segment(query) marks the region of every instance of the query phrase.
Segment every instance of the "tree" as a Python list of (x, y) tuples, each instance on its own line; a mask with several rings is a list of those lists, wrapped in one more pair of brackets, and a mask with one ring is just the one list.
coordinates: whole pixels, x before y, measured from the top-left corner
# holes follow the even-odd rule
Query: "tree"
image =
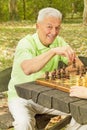
[(86, 25), (87, 25), (87, 0), (84, 0), (84, 5), (83, 18), (83, 24)]
[(9, 8), (10, 20), (17, 20), (17, 0), (9, 0)]
[(26, 17), (26, 4), (25, 0), (23, 0), (23, 8), (24, 18), (23, 18), (25, 21)]

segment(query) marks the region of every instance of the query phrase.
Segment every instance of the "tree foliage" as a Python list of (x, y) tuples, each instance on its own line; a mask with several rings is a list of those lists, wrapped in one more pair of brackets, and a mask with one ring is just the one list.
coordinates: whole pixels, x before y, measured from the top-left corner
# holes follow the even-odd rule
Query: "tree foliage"
[[(66, 17), (66, 16), (74, 11), (74, 13), (83, 12), (84, 4), (84, 0), (3, 0), (5, 1), (1, 0), (0, 1), (0, 21), (8, 21), (9, 19), (9, 15), (11, 19), (13, 16), (14, 20), (30, 20), (35, 21), (39, 10), (42, 8), (47, 7), (54, 7), (58, 9), (62, 12), (64, 17)], [(10, 2), (11, 2), (16, 6), (12, 6)], [(14, 9), (11, 7), (15, 7)], [(10, 12), (9, 10), (10, 8)], [(8, 6), (9, 5), (11, 6)]]

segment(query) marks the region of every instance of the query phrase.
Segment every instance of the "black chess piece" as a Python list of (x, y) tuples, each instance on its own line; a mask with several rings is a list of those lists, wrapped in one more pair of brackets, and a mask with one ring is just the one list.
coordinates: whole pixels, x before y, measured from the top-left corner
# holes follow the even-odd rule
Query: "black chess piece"
[(68, 70), (66, 73), (66, 78), (69, 79), (70, 79), (70, 72)]
[(79, 75), (80, 73), (80, 67), (78, 66), (76, 70), (76, 75)]
[(57, 78), (60, 79), (61, 79), (61, 69), (58, 69), (57, 72)]
[(57, 77), (56, 73), (57, 73), (55, 68), (53, 72), (54, 74), (55, 79)]
[(85, 73), (85, 67), (83, 65), (81, 68), (81, 75), (83, 76)]
[(54, 70), (51, 74), (51, 80), (55, 80), (56, 76), (55, 77), (55, 72)]
[(62, 78), (66, 78), (66, 71), (64, 66), (62, 69), (61, 76)]
[(84, 67), (83, 70), (84, 68), (83, 73), (86, 74), (86, 67), (84, 65)]
[(48, 80), (49, 78), (49, 72), (47, 70), (45, 73), (45, 80)]
[(73, 68), (76, 68), (76, 60), (74, 58), (73, 63)]
[(87, 73), (87, 65), (85, 68), (85, 69)]

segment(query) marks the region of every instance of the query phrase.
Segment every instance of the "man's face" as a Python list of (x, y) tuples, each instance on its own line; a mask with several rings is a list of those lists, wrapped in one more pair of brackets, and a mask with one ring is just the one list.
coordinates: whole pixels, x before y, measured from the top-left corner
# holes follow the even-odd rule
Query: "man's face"
[(61, 20), (57, 18), (51, 16), (49, 17), (44, 18), (44, 20), (40, 22), (39, 22), (36, 24), (37, 30), (39, 37), (40, 40), (43, 45), (48, 46), (51, 44), (52, 44), (52, 43), (55, 39), (56, 37), (59, 33), (61, 22)]

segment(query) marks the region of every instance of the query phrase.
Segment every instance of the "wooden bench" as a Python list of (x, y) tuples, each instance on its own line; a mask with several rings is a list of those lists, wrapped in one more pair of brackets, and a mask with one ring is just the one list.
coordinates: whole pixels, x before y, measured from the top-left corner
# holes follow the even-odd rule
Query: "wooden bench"
[[(2, 93), (8, 90), (8, 85), (11, 75), (11, 73), (12, 67), (10, 67), (0, 72), (0, 96), (1, 94), (0, 99), (6, 98), (4, 94)], [(7, 130), (7, 129), (12, 127), (12, 123), (13, 119), (8, 109), (8, 106), (6, 109), (6, 113), (5, 111), (4, 113), (0, 115), (0, 129), (2, 129)], [(3, 105), (1, 109), (4, 109), (4, 107)]]
[(8, 68), (0, 72), (0, 92), (3, 92), (8, 90), (8, 84), (11, 76), (11, 72), (12, 68), (13, 67)]

